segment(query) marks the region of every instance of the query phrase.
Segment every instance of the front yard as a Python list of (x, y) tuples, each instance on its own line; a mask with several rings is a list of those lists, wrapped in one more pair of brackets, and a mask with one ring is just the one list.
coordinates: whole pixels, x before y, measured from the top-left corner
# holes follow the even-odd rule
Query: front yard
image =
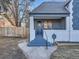
[[(0, 59), (26, 59), (24, 55), (17, 45), (18, 45), (18, 43), (22, 41), (26, 41), (26, 39), (18, 38), (0, 38)], [(55, 52), (51, 54), (50, 59), (79, 59), (79, 45), (66, 45), (68, 46), (61, 45), (63, 46), (58, 46), (58, 48)]]
[(0, 59), (26, 59), (24, 55), (17, 45), (18, 45), (18, 42), (22, 40), (26, 40), (27, 39), (15, 38), (0, 38)]
[(79, 45), (72, 45), (68, 46), (70, 45), (66, 46), (62, 45), (63, 46), (58, 46), (58, 49), (52, 54), (50, 59), (79, 59)]

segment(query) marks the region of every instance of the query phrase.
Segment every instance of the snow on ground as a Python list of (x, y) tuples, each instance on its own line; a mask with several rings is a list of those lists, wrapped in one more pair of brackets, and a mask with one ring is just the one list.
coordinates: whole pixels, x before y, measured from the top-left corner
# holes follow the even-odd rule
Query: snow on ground
[(44, 47), (28, 47), (26, 42), (23, 42), (19, 44), (18, 45), (25, 55), (28, 59), (50, 59), (50, 55), (58, 48), (56, 46), (48, 47), (48, 49), (45, 48), (47, 47), (42, 46)]

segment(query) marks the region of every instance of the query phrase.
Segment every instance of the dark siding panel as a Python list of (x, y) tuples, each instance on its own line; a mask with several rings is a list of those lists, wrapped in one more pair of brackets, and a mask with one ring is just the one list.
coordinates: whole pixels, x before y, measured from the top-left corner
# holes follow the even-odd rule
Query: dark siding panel
[(73, 3), (73, 29), (75, 30), (79, 30), (79, 0), (74, 0)]

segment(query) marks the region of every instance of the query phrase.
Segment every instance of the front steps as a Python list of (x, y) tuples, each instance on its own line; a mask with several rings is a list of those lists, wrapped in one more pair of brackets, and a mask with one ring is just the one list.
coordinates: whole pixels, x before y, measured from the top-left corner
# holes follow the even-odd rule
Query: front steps
[(54, 45), (53, 44), (44, 39), (42, 36), (38, 36), (36, 37), (35, 38), (35, 39), (29, 42), (28, 45), (30, 47), (31, 47), (38, 46), (36, 47), (43, 46), (48, 46), (46, 47), (50, 46)]

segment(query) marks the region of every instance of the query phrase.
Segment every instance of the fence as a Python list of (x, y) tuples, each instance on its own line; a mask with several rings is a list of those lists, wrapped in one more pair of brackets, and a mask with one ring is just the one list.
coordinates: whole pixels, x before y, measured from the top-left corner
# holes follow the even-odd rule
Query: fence
[(24, 38), (28, 37), (28, 29), (24, 27), (0, 27), (0, 36), (9, 37), (20, 37)]

